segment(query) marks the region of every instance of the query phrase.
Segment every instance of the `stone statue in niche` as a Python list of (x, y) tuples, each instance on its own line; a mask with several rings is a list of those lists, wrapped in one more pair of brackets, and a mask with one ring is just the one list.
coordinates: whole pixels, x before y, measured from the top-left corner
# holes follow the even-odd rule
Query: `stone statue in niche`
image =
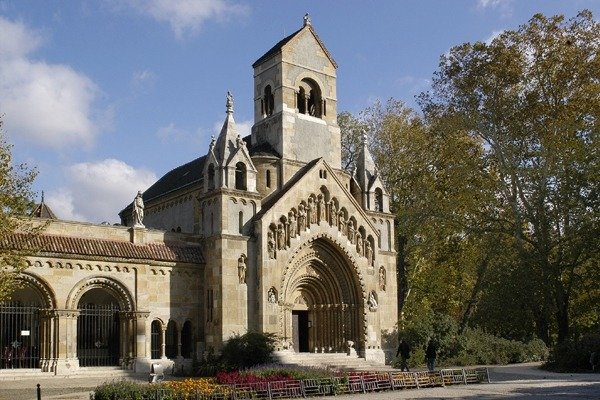
[(345, 220), (343, 211), (340, 211), (339, 214), (339, 229), (345, 236), (346, 232), (346, 222)]
[(306, 230), (306, 214), (305, 207), (302, 203), (299, 206), (298, 218), (299, 232), (302, 232)]
[(289, 237), (291, 238), (295, 238), (297, 234), (297, 223), (296, 218), (294, 214), (291, 210), (288, 214), (289, 228)]
[(317, 222), (317, 215), (316, 204), (314, 203), (312, 198), (309, 198), (308, 203), (308, 205), (309, 225), (312, 224), (316, 224)]
[(238, 262), (238, 271), (239, 283), (241, 284), (245, 284), (246, 282), (247, 267), (246, 262), (246, 256), (243, 254), (239, 257)]
[(277, 302), (277, 292), (275, 288), (271, 287), (268, 292), (268, 302), (272, 304), (276, 304)]
[(386, 271), (384, 267), (382, 265), (379, 270), (379, 286), (380, 290), (385, 291), (386, 289)]
[(336, 226), (338, 225), (338, 221), (337, 216), (338, 218), (337, 208), (334, 201), (332, 200), (330, 203), (330, 222), (331, 226)]
[(279, 223), (277, 229), (277, 242), (278, 246), (276, 247), (280, 250), (282, 250), (286, 248), (286, 240), (284, 231), (282, 223)]
[(356, 251), (361, 255), (363, 255), (363, 242), (362, 237), (360, 233), (357, 233), (356, 236)]
[(350, 242), (350, 243), (354, 244), (355, 235), (355, 231), (354, 226), (352, 220), (349, 220), (348, 223), (348, 239)]
[(369, 240), (366, 240), (365, 243), (365, 257), (366, 257), (368, 261), (368, 265), (371, 266), (373, 263), (373, 253)]
[(368, 300), (367, 303), (368, 306), (370, 311), (376, 311), (378, 307), (378, 305), (375, 294), (372, 290), (369, 294)]
[(138, 191), (133, 203), (132, 216), (133, 227), (139, 227), (143, 228), (144, 226), (143, 222), (144, 216), (144, 204), (142, 196), (142, 191)]
[(324, 200), (323, 195), (319, 195), (318, 198), (319, 219), (319, 224), (321, 221), (325, 222), (327, 221), (326, 216), (326, 209)]
[(269, 258), (271, 259), (275, 259), (275, 242), (273, 232), (269, 229), (268, 236), (267, 245)]

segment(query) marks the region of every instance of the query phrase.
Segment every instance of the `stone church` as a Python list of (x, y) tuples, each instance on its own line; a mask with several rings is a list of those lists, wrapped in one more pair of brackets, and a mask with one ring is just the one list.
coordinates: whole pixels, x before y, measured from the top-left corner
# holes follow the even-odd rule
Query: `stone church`
[(364, 140), (352, 175), (341, 168), (341, 133), (337, 123), (336, 63), (306, 16), (302, 28), (277, 43), (254, 63), (254, 123), (250, 136), (240, 137), (234, 119), (234, 97), (228, 93), (225, 101), (225, 119), (221, 130), (199, 157), (170, 171), (120, 212), (120, 227), (58, 220), (43, 202), (36, 211), (35, 223), (45, 225), (41, 234), (32, 238), (18, 231), (1, 246), (29, 250), (28, 268), (18, 277), (22, 284), (9, 301), (0, 304), (0, 374), (22, 368), (57, 374), (70, 374), (85, 369), (109, 366), (147, 372), (154, 361), (176, 369), (190, 367), (193, 358), (210, 349), (217, 351), (231, 335), (252, 330), (277, 334), (277, 349), (285, 352), (342, 353), (380, 363), (386, 362), (383, 334), (393, 331), (397, 318), (393, 215), (389, 211), (389, 198)]

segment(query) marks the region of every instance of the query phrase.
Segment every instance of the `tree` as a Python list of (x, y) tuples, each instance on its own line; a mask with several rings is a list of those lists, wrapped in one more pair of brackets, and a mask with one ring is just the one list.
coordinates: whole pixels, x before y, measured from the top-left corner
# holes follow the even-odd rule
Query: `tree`
[(32, 199), (31, 185), (36, 175), (36, 171), (24, 165), (13, 165), (12, 152), (12, 146), (6, 142), (5, 135), (2, 128), (3, 122), (0, 117), (0, 301), (8, 299), (18, 283), (16, 278), (19, 273), (26, 268), (25, 257), (26, 253), (23, 249), (17, 250), (11, 247), (8, 240), (11, 235), (18, 231), (31, 235), (37, 234), (38, 229), (32, 226), (26, 217), (31, 213), (33, 204)]
[[(563, 16), (548, 18), (538, 14), (517, 30), (504, 32), (490, 43), (468, 43), (455, 47), (446, 55), (442, 56), (439, 68), (434, 77), (432, 90), (420, 98), (426, 120), (441, 130), (461, 131), (482, 143), (483, 159), (490, 177), (497, 185), (496, 194), (502, 205), (498, 212), (490, 213), (483, 227), (493, 227), (507, 237), (531, 286), (527, 305), (535, 319), (538, 335), (548, 343), (554, 331), (559, 342), (565, 341), (570, 331), (570, 316), (573, 299), (581, 296), (583, 276), (597, 276), (600, 229), (600, 171), (598, 138), (600, 130), (600, 25), (588, 11), (584, 11), (567, 22)], [(598, 302), (597, 291), (586, 289)]]
[[(495, 197), (482, 164), (480, 143), (459, 131), (442, 132), (425, 125), (417, 113), (398, 101), (391, 99), (384, 105), (377, 103), (360, 113), (359, 117), (345, 117), (347, 121), (353, 121), (352, 127), (361, 126), (368, 134), (369, 147), (391, 198), (391, 207), (396, 216), (398, 291), (398, 307), (400, 316), (417, 317), (430, 310), (451, 315), (465, 327), (471, 317), (485, 279), (487, 266), (493, 263), (497, 252), (496, 242), (487, 235), (481, 235), (481, 215), (486, 215), (493, 206)], [(341, 124), (343, 136), (353, 136), (344, 127), (349, 125)]]

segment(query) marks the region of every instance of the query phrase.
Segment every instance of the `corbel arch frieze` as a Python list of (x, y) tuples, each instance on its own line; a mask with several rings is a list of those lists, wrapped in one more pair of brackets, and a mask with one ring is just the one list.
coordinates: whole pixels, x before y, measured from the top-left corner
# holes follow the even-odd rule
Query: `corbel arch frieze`
[(70, 292), (67, 298), (66, 307), (68, 309), (77, 309), (80, 300), (84, 293), (92, 289), (97, 288), (106, 290), (116, 298), (122, 311), (131, 311), (135, 310), (135, 302), (128, 288), (122, 283), (114, 278), (99, 276), (92, 276), (79, 281)]
[(330, 247), (329, 254), (334, 258), (333, 262), (349, 267), (350, 276), (348, 278), (357, 283), (360, 288), (358, 295), (363, 299), (355, 299), (358, 303), (362, 304), (366, 296), (366, 285), (363, 275), (357, 266), (355, 258), (348, 249), (328, 233), (321, 232), (307, 235), (307, 239), (294, 249), (287, 260), (281, 277), (280, 290), (281, 293), (286, 293), (290, 288), (289, 284), (295, 273), (308, 262), (314, 259), (318, 260), (321, 255), (317, 254), (313, 251), (307, 251), (307, 248), (313, 246), (316, 241), (321, 240), (326, 244), (320, 245), (321, 248)]

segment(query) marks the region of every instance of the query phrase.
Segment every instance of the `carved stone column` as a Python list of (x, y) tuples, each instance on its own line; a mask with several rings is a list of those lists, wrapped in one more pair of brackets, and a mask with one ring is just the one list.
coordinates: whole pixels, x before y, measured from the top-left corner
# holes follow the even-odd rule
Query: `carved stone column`
[(55, 327), (56, 353), (56, 363), (55, 372), (58, 374), (68, 374), (77, 371), (79, 367), (79, 361), (77, 358), (77, 319), (80, 313), (79, 310), (71, 310), (61, 309), (55, 311)]

